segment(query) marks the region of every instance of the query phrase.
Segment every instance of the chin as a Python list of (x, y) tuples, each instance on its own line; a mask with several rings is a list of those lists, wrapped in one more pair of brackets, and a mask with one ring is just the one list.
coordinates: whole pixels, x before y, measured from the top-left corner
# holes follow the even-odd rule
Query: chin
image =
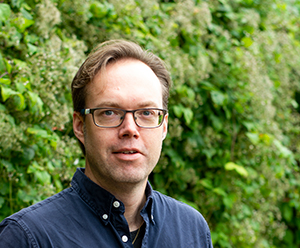
[(135, 173), (130, 172), (128, 173), (124, 172), (119, 178), (118, 176), (118, 179), (114, 181), (117, 181), (121, 183), (136, 184), (143, 182), (144, 182), (148, 179), (148, 175), (144, 173), (140, 173), (140, 174), (136, 172)]

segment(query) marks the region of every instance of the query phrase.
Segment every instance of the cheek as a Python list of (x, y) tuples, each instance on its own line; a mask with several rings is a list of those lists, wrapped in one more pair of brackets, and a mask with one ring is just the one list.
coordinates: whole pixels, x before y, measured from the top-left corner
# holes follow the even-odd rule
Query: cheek
[(89, 149), (91, 149), (93, 150), (101, 148), (101, 145), (102, 147), (104, 143), (105, 145), (105, 133), (102, 133), (101, 130), (98, 130), (92, 127), (89, 127), (85, 129), (85, 145), (89, 147)]
[(149, 150), (154, 151), (157, 153), (158, 151), (160, 154), (160, 151), (162, 147), (162, 137), (163, 133), (159, 130), (156, 131), (160, 131), (155, 133), (156, 134), (150, 133), (148, 137), (148, 138), (145, 139), (145, 145)]

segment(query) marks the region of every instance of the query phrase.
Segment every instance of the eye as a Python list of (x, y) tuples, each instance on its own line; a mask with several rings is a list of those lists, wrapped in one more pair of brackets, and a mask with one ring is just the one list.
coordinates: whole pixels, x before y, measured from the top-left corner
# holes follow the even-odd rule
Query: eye
[(143, 116), (148, 116), (153, 115), (153, 111), (145, 110), (141, 113)]
[(111, 109), (97, 109), (94, 113), (94, 115), (98, 118), (113, 118), (120, 115), (122, 114), (117, 110)]
[(110, 116), (116, 114), (116, 112), (115, 114), (113, 110), (105, 110), (101, 113), (106, 116)]

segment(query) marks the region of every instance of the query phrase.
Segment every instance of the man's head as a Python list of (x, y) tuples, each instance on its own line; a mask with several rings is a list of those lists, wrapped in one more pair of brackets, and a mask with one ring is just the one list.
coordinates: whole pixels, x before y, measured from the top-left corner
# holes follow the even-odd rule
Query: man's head
[[(88, 89), (95, 76), (105, 72), (107, 66), (120, 60), (127, 59), (134, 59), (142, 62), (148, 66), (154, 73), (160, 82), (162, 90), (162, 94), (163, 108), (166, 109), (168, 105), (169, 89), (171, 82), (169, 74), (162, 60), (152, 53), (144, 50), (138, 45), (132, 42), (126, 41), (117, 40), (105, 42), (96, 47), (79, 69), (72, 82), (72, 95), (74, 111), (79, 112), (86, 107), (86, 101)], [(79, 140), (82, 151), (85, 155), (85, 148), (81, 141)]]

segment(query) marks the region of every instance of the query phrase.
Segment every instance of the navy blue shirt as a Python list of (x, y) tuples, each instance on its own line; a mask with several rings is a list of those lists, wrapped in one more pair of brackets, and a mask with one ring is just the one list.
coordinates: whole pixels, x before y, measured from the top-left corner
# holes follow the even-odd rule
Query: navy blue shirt
[[(114, 248), (121, 247), (132, 248), (129, 227), (123, 214), (125, 210), (124, 204), (108, 192), (89, 179), (84, 173), (84, 169), (77, 169), (72, 181), (71, 187), (41, 202), (24, 209), (3, 220), (0, 224), (0, 247), (37, 248), (48, 248), (53, 247), (70, 248), (81, 247), (88, 248), (95, 247)], [(146, 224), (142, 247), (177, 248), (181, 247), (198, 248), (208, 248), (212, 247), (209, 227), (201, 214), (191, 207), (174, 199), (153, 190), (148, 182), (146, 190), (147, 199), (144, 207), (140, 213)]]

